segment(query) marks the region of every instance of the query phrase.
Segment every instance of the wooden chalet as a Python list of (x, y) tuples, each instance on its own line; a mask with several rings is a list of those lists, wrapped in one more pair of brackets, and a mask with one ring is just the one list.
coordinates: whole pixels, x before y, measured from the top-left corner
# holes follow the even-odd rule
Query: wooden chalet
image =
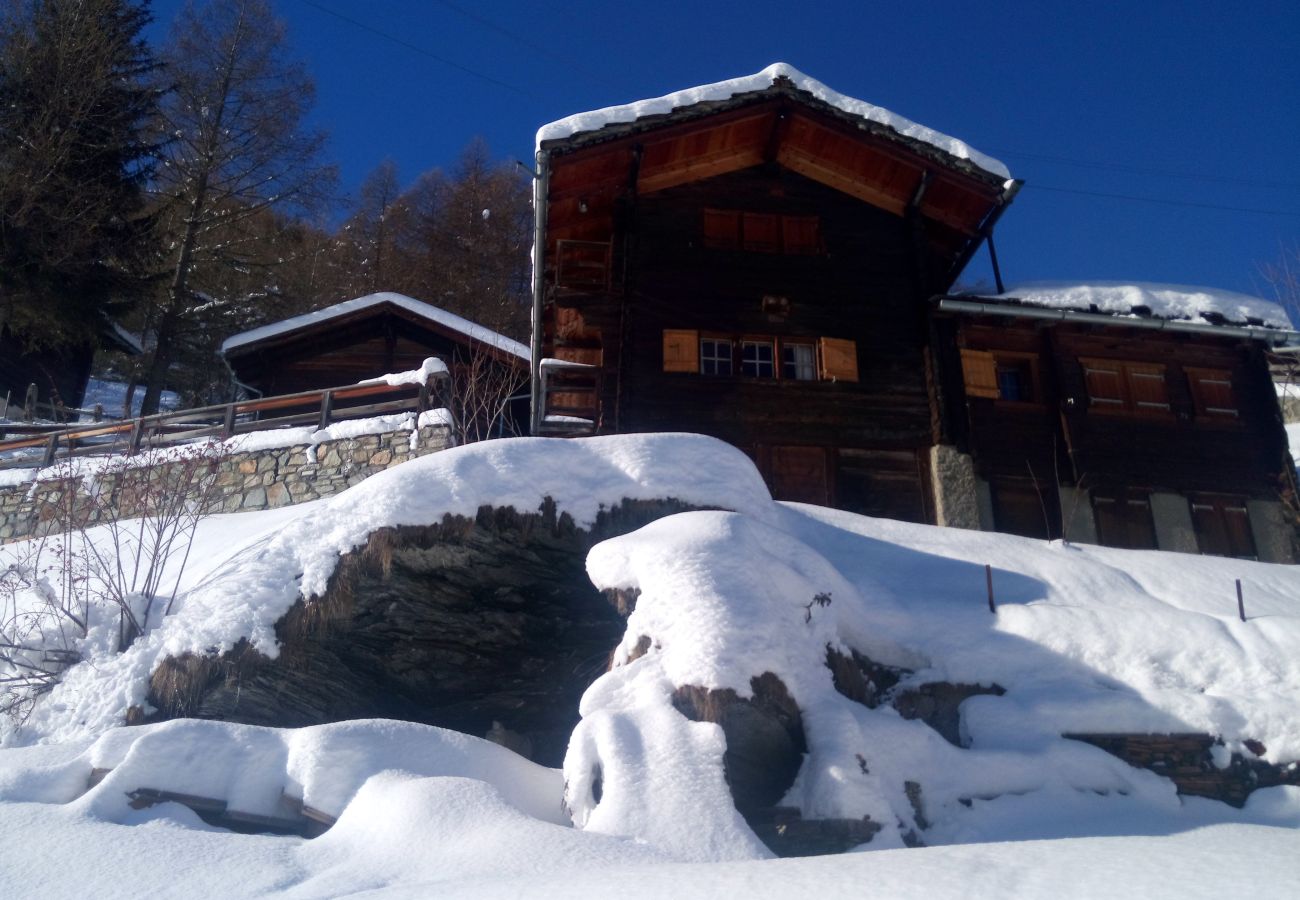
[(1001, 166), (956, 142), (865, 104), (840, 97), (787, 66), (777, 64), (759, 75), (619, 109), (555, 124), (539, 133), (538, 226), (535, 433), (694, 431), (721, 437), (750, 453), (778, 496), (922, 522), (935, 520), (928, 473), (933, 426), (925, 349), (929, 341), (925, 299), (948, 289), (1018, 187)]
[[(994, 298), (950, 297), (935, 301), (933, 358), (942, 447), (974, 475), (975, 507), (963, 513), (975, 525), (1028, 536), (1057, 537), (1138, 549), (1165, 549), (1294, 562), (1295, 472), (1269, 367), (1270, 355), (1298, 343), (1279, 310), (1270, 326), (1249, 315), (1234, 323), (1213, 312), (1198, 319), (1165, 317), (1144, 302), (1109, 312), (1082, 301), (1117, 288), (1025, 289)], [(1188, 289), (1145, 286), (1146, 293), (1184, 298)], [(1125, 285), (1128, 295), (1143, 290)]]
[[(539, 435), (679, 430), (711, 434), (750, 453), (775, 496), (907, 520), (1147, 546), (1290, 560), (1287, 451), (1262, 358), (1269, 345), (1290, 341), (1290, 332), (1224, 322), (1154, 328), (1108, 315), (1052, 323), (1020, 304), (941, 299), (986, 240), (1020, 186), (1001, 164), (950, 138), (832, 90), (781, 63), (752, 76), (554, 122), (537, 133), (532, 426)], [(991, 395), (1015, 365), (1023, 367), (1026, 400)], [(1143, 389), (1163, 397), (1142, 361), (1157, 361), (1168, 381), (1167, 399), (1134, 399)], [(1151, 521), (1133, 525), (1144, 502)], [(1251, 541), (1239, 539), (1245, 514)]]
[(444, 360), (455, 379), (472, 370), (499, 383), (515, 382), (521, 385), (519, 398), (512, 403), (510, 432), (527, 431), (526, 376), (530, 353), (527, 346), (445, 310), (398, 293), (384, 292), (357, 298), (228, 337), (219, 349), (238, 387), (249, 394), (272, 395), (318, 390), (393, 373), (418, 369), (428, 356)]

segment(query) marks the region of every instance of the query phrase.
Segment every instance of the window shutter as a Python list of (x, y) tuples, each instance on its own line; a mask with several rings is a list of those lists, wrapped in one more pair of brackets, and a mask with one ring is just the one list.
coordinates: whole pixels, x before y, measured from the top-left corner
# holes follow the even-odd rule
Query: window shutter
[(808, 255), (816, 254), (819, 249), (819, 219), (815, 216), (784, 216), (782, 222), (784, 249), (787, 254)]
[(856, 342), (852, 340), (822, 337), (820, 341), (821, 359), (821, 376), (823, 380), (854, 382), (859, 382)]
[(710, 209), (704, 209), (704, 243), (706, 247), (721, 249), (737, 249), (740, 245), (740, 213), (733, 211), (726, 211)]
[(663, 331), (663, 372), (699, 372), (699, 347), (698, 332), (691, 330), (667, 330)]
[(776, 214), (753, 213), (743, 213), (742, 220), (743, 246), (745, 250), (776, 253), (781, 251), (780, 219)]
[(1122, 409), (1126, 404), (1126, 396), (1124, 388), (1121, 365), (1097, 360), (1081, 360), (1084, 370), (1086, 387), (1091, 401), (1094, 405)]
[(1170, 406), (1164, 366), (1131, 364), (1124, 366), (1127, 372), (1131, 398), (1136, 409), (1149, 412), (1166, 412), (1170, 410)]
[(998, 399), (999, 395), (995, 358), (991, 352), (967, 349), (961, 349), (963, 375), (967, 397)]

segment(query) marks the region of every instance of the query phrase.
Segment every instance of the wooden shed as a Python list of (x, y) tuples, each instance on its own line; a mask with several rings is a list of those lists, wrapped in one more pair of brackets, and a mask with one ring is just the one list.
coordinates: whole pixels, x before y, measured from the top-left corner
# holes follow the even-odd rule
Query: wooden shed
[[(240, 389), (260, 395), (278, 395), (333, 387), (396, 372), (418, 369), (426, 357), (437, 357), (447, 364), (455, 381), (471, 378), (490, 379), (499, 384), (515, 383), (525, 392), (530, 350), (525, 345), (460, 316), (402, 294), (385, 292), (357, 298), (228, 337), (219, 350)], [(526, 398), (522, 393), (511, 405), (517, 408), (510, 417), (517, 431), (527, 430)]]
[(1019, 186), (1000, 164), (950, 138), (833, 91), (780, 63), (756, 75), (555, 123), (539, 131), (537, 198), (539, 264), (535, 273), (534, 432), (559, 434), (684, 430), (716, 435), (751, 454), (776, 496), (917, 521), (933, 521), (928, 456), (934, 425), (928, 384), (926, 299), (949, 288)]

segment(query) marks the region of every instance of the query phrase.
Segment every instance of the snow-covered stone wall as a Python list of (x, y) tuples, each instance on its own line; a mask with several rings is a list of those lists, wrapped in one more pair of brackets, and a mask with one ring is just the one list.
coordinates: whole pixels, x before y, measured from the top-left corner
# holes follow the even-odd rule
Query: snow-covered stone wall
[[(376, 430), (367, 429), (364, 422), (346, 423), (349, 428), (332, 427), (321, 432), (310, 429), (255, 433), (205, 450), (217, 465), (214, 512), (261, 511), (332, 496), (389, 467), (452, 446), (451, 430), (446, 421), (426, 412), (419, 422), (374, 420)], [(119, 459), (97, 470), (95, 460), (83, 459), (73, 468), (63, 464), (46, 469), (2, 472), (5, 481), (0, 482), (0, 544), (42, 535), (58, 529), (60, 520), (55, 511), (63, 501), (62, 492), (71, 484), (79, 502), (85, 502), (88, 490), (103, 496), (130, 497), (134, 492), (113, 490), (133, 470)], [(130, 518), (140, 513), (140, 507), (129, 499), (118, 503), (94, 503), (89, 510), (89, 524), (113, 518)], [(145, 456), (140, 459), (144, 467), (178, 467), (186, 464), (180, 460)], [(164, 475), (157, 480), (172, 481)]]

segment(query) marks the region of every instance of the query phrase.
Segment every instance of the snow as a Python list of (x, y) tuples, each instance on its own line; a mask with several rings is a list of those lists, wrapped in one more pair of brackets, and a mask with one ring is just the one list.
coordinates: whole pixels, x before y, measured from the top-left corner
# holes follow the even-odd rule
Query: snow
[[(104, 893), (328, 896), (371, 890), (378, 896), (664, 896), (860, 894), (864, 883), (886, 897), (1296, 895), (1300, 871), (1283, 863), (1300, 851), (1300, 787), (1256, 790), (1244, 810), (1175, 794), (1173, 785), (1062, 732), (1205, 732), (1222, 736), (1221, 760), (1254, 738), (1278, 764), (1300, 759), (1300, 568), (1154, 551), (1128, 551), (902, 523), (797, 504), (773, 503), (747, 457), (723, 443), (694, 435), (626, 435), (574, 440), (519, 439), (480, 443), (421, 458), (383, 472), (329, 501), (204, 521), (175, 612), (123, 654), (75, 667), (0, 752), (0, 830), (42, 839), (0, 844), (0, 878), (15, 895)], [(586, 691), (563, 771), (543, 770), (479, 740), (413, 724), (362, 721), (291, 731), (187, 720), (131, 729), (116, 728), (127, 705), (141, 703), (147, 673), (166, 655), (226, 648), (242, 637), (274, 656), (273, 622), (299, 597), (320, 593), (340, 556), (380, 526), (439, 522), (445, 514), (471, 515), (485, 502), (532, 512), (548, 496), (583, 526), (620, 499), (674, 497), (709, 510), (677, 514), (593, 547), (587, 565), (594, 584), (640, 591), (612, 668)], [(684, 683), (752, 695), (751, 678), (768, 671), (779, 677), (801, 708), (809, 752), (784, 802), (811, 817), (870, 817), (883, 828), (862, 855), (773, 861), (729, 802), (718, 726), (688, 721), (671, 706), (671, 691)], [(824, 663), (827, 646), (911, 670), (899, 690), (938, 680), (1001, 686), (1006, 694), (972, 697), (961, 708), (962, 749), (919, 721), (850, 701), (836, 691)], [(221, 798), (240, 811), (275, 812), (282, 792), (340, 817), (322, 839), (252, 837), (215, 831), (175, 805), (130, 811), (122, 795), (139, 785)], [(921, 783), (925, 829), (902, 788), (906, 781)], [(986, 609), (984, 565), (992, 565), (998, 613)], [(83, 794), (88, 768), (114, 767), (104, 783)], [(1243, 582), (1248, 621), (1238, 621), (1233, 580)], [(902, 848), (913, 830), (931, 847)], [(643, 656), (632, 653), (643, 635), (653, 639)]]
[[(88, 382), (82, 405), (82, 409), (91, 410), (97, 405), (101, 405), (107, 416), (122, 416), (127, 386), (125, 382), (112, 381), (91, 377)], [(159, 406), (160, 411), (167, 411), (179, 408), (179, 395), (171, 391), (163, 390), (160, 395)], [(132, 415), (138, 415), (144, 398), (144, 388), (139, 386), (133, 396)], [(87, 421), (85, 416), (81, 421)]]
[(430, 357), (425, 359), (418, 369), (397, 373), (391, 373), (370, 379), (364, 379), (358, 384), (386, 384), (391, 386), (410, 385), (421, 386), (427, 384), (432, 377), (448, 374), (448, 368), (442, 360)]
[(1004, 164), (958, 140), (916, 123), (884, 108), (841, 94), (785, 63), (777, 62), (753, 75), (730, 79), (674, 92), (664, 96), (577, 114), (545, 125), (537, 132), (536, 143), (539, 149), (543, 142), (568, 138), (574, 135), (598, 130), (609, 125), (633, 122), (644, 117), (668, 114), (678, 109), (705, 102), (726, 100), (735, 95), (768, 89), (780, 76), (789, 79), (797, 88), (846, 113), (889, 128), (907, 137), (933, 146), (957, 158), (968, 160), (991, 174), (1003, 179), (1010, 179), (1010, 172)]
[(385, 304), (397, 306), (420, 317), (524, 360), (528, 361), (532, 356), (528, 347), (487, 328), (434, 306), (395, 292), (380, 292), (340, 303), (234, 335), (224, 340), (221, 349), (223, 354), (249, 344), (291, 332), (304, 327)]
[(1011, 288), (1004, 293), (980, 299), (1017, 300), (1027, 305), (1047, 308), (1108, 313), (1120, 316), (1135, 316), (1134, 307), (1147, 307), (1154, 318), (1195, 321), (1220, 317), (1232, 324), (1253, 324), (1287, 330), (1294, 328), (1287, 314), (1280, 305), (1260, 298), (1215, 288), (1138, 282), (1099, 281), (1086, 283), (1048, 282), (1029, 282)]

